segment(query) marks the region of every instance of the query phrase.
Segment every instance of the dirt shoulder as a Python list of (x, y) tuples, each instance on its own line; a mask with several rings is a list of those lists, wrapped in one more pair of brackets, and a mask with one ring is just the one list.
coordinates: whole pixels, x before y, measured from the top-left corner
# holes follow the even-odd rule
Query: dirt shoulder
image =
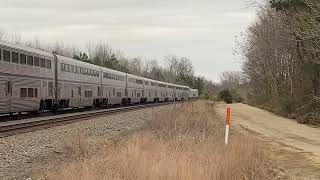
[[(240, 132), (258, 137), (263, 141), (272, 144), (274, 157), (280, 161), (279, 168), (283, 169), (286, 179), (320, 179), (320, 128), (316, 128), (306, 125), (299, 124), (294, 120), (281, 117), (264, 110), (243, 104), (233, 104), (229, 106), (232, 108), (232, 128), (239, 130)], [(218, 104), (216, 109), (220, 116), (224, 117), (227, 104)]]

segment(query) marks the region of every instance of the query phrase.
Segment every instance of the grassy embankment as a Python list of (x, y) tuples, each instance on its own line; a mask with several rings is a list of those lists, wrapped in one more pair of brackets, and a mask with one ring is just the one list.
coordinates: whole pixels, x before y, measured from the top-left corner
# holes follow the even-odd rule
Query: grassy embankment
[[(111, 141), (97, 142), (95, 147), (89, 146), (87, 141), (79, 136), (71, 138), (71, 142), (67, 144), (67, 150), (71, 156), (72, 162), (64, 165), (59, 172), (53, 172), (45, 179), (72, 179), (76, 180), (83, 179), (106, 179), (133, 180), (137, 179), (141, 180), (160, 179), (168, 180), (209, 179), (225, 180), (254, 179), (271, 179), (269, 171), (271, 164), (268, 153), (264, 147), (253, 139), (234, 133), (231, 136), (231, 140), (228, 146), (224, 146), (224, 122), (223, 118), (218, 118), (214, 110), (214, 103), (203, 101), (197, 101), (177, 105), (173, 105), (157, 113), (153, 113), (153, 117), (140, 132), (136, 132), (121, 143), (114, 143)], [(93, 155), (87, 156), (91, 153), (92, 149), (101, 149)]]

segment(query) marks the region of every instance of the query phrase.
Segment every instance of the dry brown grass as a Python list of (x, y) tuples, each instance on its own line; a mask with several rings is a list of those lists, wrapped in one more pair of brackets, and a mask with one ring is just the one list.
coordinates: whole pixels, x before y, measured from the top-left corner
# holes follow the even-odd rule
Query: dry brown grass
[[(214, 104), (202, 101), (177, 105), (170, 108), (159, 113), (154, 113), (153, 118), (148, 124), (147, 129), (137, 133), (124, 142), (117, 146), (113, 145), (109, 146), (90, 158), (78, 158), (88, 153), (76, 152), (72, 154), (77, 154), (75, 160), (61, 169), (58, 176), (57, 174), (50, 174), (46, 179), (113, 179), (130, 180), (136, 179), (147, 180), (151, 179), (164, 180), (171, 180), (181, 179), (185, 180), (198, 179), (236, 180), (241, 179), (269, 179), (271, 177), (267, 170), (270, 169), (270, 161), (264, 147), (252, 139), (238, 135), (233, 135), (228, 146), (224, 146), (223, 139), (224, 125), (223, 120), (217, 118), (214, 112)], [(73, 148), (73, 151), (77, 151), (77, 148)], [(82, 137), (79, 141), (84, 141)], [(75, 144), (79, 144), (84, 145), (80, 142)]]

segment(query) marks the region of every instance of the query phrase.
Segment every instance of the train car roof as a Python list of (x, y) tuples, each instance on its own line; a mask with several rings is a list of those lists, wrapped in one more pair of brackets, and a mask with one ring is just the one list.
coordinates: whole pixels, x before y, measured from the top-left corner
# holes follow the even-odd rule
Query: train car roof
[(145, 81), (156, 82), (156, 80), (151, 79), (143, 77), (140, 78), (143, 79)]
[(33, 48), (25, 46), (26, 45), (20, 45), (8, 43), (9, 42), (0, 41), (0, 46), (7, 47), (7, 48), (11, 48), (20, 50), (32, 53), (42, 55), (42, 56), (53, 57), (53, 54), (50, 52), (46, 51)]
[(125, 74), (127, 73), (116, 70), (104, 67), (101, 67), (103, 72), (109, 73), (108, 72), (118, 75), (122, 75), (125, 76)]
[(144, 78), (144, 77), (139, 76), (127, 73), (128, 77), (139, 78), (137, 79), (143, 80)]
[(102, 67), (92, 64), (88, 63), (78, 60), (63, 56), (57, 55), (58, 60), (61, 59), (67, 62), (68, 63), (69, 61), (70, 65), (76, 65), (80, 66), (84, 68), (90, 68), (99, 69)]

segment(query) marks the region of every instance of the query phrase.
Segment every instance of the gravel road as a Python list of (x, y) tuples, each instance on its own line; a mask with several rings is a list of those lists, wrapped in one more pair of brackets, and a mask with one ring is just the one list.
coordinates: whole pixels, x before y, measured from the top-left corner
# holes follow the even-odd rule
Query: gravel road
[(116, 138), (134, 131), (135, 130), (140, 128), (144, 125), (146, 121), (151, 120), (153, 112), (160, 111), (164, 108), (168, 108), (168, 105), (156, 108), (139, 110), (103, 117), (62, 126), (42, 130), (0, 139), (0, 179), (27, 179), (31, 177), (36, 180), (39, 177), (51, 167), (63, 164), (62, 150), (65, 145), (65, 139), (70, 137), (72, 135), (80, 132), (82, 136), (87, 138), (94, 137)]
[[(302, 124), (298, 124), (296, 120), (289, 119), (281, 117), (261, 109), (242, 104), (232, 104), (227, 106), (232, 107), (232, 118), (231, 127), (249, 135), (259, 137), (262, 141), (266, 141), (274, 146), (273, 153), (280, 162), (280, 166), (282, 166), (286, 172), (288, 179), (320, 179), (320, 128), (317, 128)], [(218, 104), (216, 109), (220, 116), (224, 118), (225, 114), (226, 104)]]

